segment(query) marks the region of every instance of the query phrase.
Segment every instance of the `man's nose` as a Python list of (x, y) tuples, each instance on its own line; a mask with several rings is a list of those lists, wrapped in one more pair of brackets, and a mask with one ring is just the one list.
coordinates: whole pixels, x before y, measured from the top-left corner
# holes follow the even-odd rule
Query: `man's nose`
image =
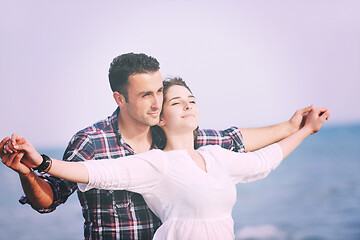
[(162, 101), (163, 97), (161, 96), (154, 96), (152, 106), (153, 109), (160, 109), (162, 105)]

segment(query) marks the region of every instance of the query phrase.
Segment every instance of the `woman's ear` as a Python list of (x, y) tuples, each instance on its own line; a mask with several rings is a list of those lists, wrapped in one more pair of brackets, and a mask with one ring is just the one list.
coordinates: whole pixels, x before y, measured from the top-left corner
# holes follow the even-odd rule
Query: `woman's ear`
[(115, 91), (114, 93), (113, 91), (113, 97), (116, 102), (118, 106), (121, 106), (126, 103), (125, 97), (121, 94), (120, 93)]
[(159, 123), (156, 125), (160, 126), (160, 127), (165, 125), (165, 123), (162, 117), (163, 116), (160, 116)]

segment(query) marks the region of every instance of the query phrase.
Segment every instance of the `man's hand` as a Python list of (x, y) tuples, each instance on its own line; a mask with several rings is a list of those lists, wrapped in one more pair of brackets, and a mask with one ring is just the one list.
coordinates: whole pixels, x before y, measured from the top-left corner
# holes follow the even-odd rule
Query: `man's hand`
[(31, 168), (27, 166), (27, 165), (23, 163), (28, 161), (25, 156), (25, 153), (23, 152), (15, 152), (17, 153), (8, 154), (4, 155), (2, 159), (2, 163), (6, 165), (8, 167), (20, 174), (24, 175), (25, 176), (31, 173)]
[(0, 143), (0, 158), (2, 159), (3, 157), (6, 153), (5, 149), (5, 145), (7, 145), (7, 144), (10, 139), (9, 137), (5, 137)]
[(14, 150), (19, 151), (24, 151), (26, 155), (26, 157), (22, 162), (26, 164), (28, 166), (32, 168), (39, 166), (42, 162), (42, 157), (28, 140), (21, 136), (16, 134), (12, 134), (12, 136), (10, 142)]
[(36, 151), (29, 141), (16, 134), (13, 134), (11, 138), (6, 137), (1, 141), (0, 146), (1, 151), (0, 156), (2, 159), (2, 163), (8, 167), (21, 174), (25, 176), (31, 173), (31, 168), (38, 166), (42, 161), (42, 157)]
[(297, 110), (293, 116), (292, 116), (288, 122), (293, 133), (294, 132), (298, 130), (303, 127), (304, 124), (306, 119), (307, 114), (313, 109), (313, 105), (310, 106), (302, 109)]
[(29, 174), (31, 172), (31, 168), (26, 165), (27, 164), (25, 163), (30, 164), (30, 163), (23, 152), (21, 152), (10, 150), (9, 143), (10, 145), (10, 139), (11, 138), (7, 137), (0, 142), (0, 158), (2, 159), (2, 163), (13, 170), (25, 176)]

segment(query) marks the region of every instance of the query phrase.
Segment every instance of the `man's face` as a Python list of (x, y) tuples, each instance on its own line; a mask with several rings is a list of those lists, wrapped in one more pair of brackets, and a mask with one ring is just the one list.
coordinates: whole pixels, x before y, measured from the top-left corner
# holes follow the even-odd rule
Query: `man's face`
[(133, 74), (129, 77), (128, 88), (128, 101), (126, 104), (126, 111), (131, 120), (137, 123), (142, 125), (151, 126), (155, 125), (159, 122), (159, 118), (162, 107), (163, 97), (163, 82), (162, 77), (160, 71), (148, 73)]

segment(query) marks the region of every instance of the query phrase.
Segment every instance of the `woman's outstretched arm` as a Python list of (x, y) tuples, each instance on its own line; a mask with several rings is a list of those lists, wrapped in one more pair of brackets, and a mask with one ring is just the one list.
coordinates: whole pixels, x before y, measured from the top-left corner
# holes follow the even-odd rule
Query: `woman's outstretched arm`
[[(121, 157), (123, 161), (116, 159), (112, 159), (81, 162), (69, 162), (60, 160), (52, 159), (51, 166), (45, 170), (49, 174), (73, 182), (82, 183), (87, 185), (79, 185), (80, 191), (86, 191), (92, 188), (111, 190), (127, 190), (140, 193), (148, 192), (160, 183), (166, 172), (167, 166), (163, 152), (159, 150), (154, 150), (132, 156)], [(13, 154), (18, 155), (12, 160), (18, 163), (23, 162), (30, 168), (38, 167), (43, 161), (43, 157), (39, 154), (28, 140), (20, 136), (14, 134), (12, 138), (11, 149), (16, 150)], [(126, 159), (131, 159), (131, 161), (126, 161)]]
[[(60, 160), (51, 159), (52, 162), (48, 174), (64, 179), (74, 182), (83, 183), (89, 183), (89, 175), (87, 169), (84, 164), (85, 163), (79, 162), (68, 162)], [(38, 166), (42, 163), (43, 159), (42, 157), (28, 140), (18, 135), (14, 134), (13, 135), (11, 140), (11, 144), (16, 151), (22, 151), (25, 153), (19, 153), (14, 159), (14, 163), (22, 161), (26, 163), (30, 168), (34, 168)]]
[(301, 128), (301, 124), (304, 116), (310, 112), (313, 108), (313, 105), (302, 109), (297, 110), (293, 116), (287, 121), (274, 125), (265, 127), (257, 128), (240, 128), (240, 131), (243, 137), (243, 143), (245, 147), (246, 152), (254, 151), (262, 148), (279, 141), (287, 137), (295, 132)]
[(306, 117), (306, 121), (304, 127), (279, 142), (253, 152), (241, 153), (235, 153), (224, 149), (220, 149), (215, 153), (225, 166), (229, 174), (235, 183), (243, 183), (258, 180), (264, 178), (273, 170), (279, 166), (283, 159), (287, 157), (305, 138), (318, 131), (321, 127), (324, 121), (329, 117), (330, 113), (327, 108), (314, 108)]

